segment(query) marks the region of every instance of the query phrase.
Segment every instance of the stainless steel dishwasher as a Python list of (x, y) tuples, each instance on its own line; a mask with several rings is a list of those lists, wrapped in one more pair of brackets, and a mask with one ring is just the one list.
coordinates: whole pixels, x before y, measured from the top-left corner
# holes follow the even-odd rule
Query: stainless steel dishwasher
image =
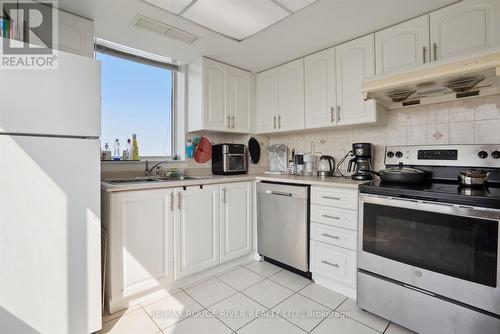
[(257, 184), (257, 214), (258, 236), (258, 252), (265, 258), (276, 261), (306, 273), (309, 271), (309, 253), (308, 249), (309, 229), (309, 186), (299, 185), (292, 185), (276, 183), (261, 182)]

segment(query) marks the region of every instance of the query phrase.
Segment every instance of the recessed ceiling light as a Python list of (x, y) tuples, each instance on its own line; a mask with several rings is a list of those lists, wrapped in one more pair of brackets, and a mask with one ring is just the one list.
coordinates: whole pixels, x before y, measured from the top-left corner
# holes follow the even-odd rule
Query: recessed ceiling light
[(156, 6), (180, 16), (201, 26), (235, 40), (241, 41), (261, 31), (304, 8), (318, 1), (319, 0), (141, 0)]

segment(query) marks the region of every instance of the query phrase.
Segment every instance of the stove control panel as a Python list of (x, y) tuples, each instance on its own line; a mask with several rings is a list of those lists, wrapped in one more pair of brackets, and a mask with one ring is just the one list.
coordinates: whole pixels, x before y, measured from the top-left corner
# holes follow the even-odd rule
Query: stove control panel
[(469, 167), (493, 167), (500, 168), (500, 145), (451, 145), (429, 146), (390, 146), (386, 147), (385, 162), (386, 165), (397, 165), (401, 163), (405, 165), (452, 166)]

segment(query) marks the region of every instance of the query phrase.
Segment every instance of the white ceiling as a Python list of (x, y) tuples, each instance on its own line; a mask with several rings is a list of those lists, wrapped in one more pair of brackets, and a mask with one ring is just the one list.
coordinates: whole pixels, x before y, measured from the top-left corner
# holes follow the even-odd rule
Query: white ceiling
[[(138, 0), (59, 0), (60, 8), (94, 20), (97, 37), (134, 48), (176, 59), (182, 62), (189, 62), (201, 56), (207, 56), (254, 72), (258, 72), (371, 32), (406, 20), (455, 2), (457, 0), (320, 0), (316, 3), (256, 34), (240, 42), (234, 40), (200, 26), (181, 17)], [(190, 45), (152, 32), (140, 29), (130, 24), (138, 13), (191, 33), (202, 38)]]

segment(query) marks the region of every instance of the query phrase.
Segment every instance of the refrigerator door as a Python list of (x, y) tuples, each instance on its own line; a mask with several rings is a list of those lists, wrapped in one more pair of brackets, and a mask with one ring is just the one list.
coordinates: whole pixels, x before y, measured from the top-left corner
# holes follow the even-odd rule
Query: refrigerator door
[(0, 70), (0, 133), (56, 135), (83, 137), (100, 137), (100, 61), (64, 52), (58, 51), (58, 69), (6, 69)]
[(17, 136), (0, 135), (0, 325), (0, 333), (17, 333), (86, 334), (101, 329), (100, 248), (100, 185), (99, 140)]

